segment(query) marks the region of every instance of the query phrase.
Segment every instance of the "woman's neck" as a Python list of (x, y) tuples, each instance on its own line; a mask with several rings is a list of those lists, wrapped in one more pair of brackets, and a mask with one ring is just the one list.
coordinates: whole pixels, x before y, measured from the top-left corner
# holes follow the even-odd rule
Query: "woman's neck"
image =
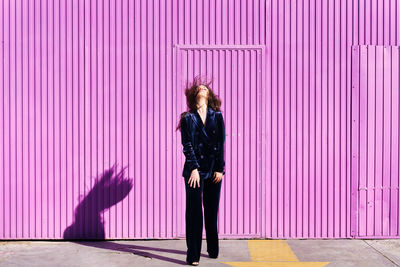
[(207, 108), (207, 102), (204, 100), (200, 99), (197, 104), (197, 110), (201, 112), (204, 112)]

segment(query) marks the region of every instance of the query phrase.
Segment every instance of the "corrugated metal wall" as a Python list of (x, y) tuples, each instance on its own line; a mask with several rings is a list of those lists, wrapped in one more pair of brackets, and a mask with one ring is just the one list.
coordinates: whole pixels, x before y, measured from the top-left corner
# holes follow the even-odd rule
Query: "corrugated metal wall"
[[(0, 190), (4, 204), (0, 206), (0, 238), (22, 238), (103, 237), (110, 238), (163, 238), (184, 237), (184, 184), (181, 175), (183, 166), (179, 132), (175, 132), (178, 116), (183, 110), (183, 105), (178, 105), (173, 72), (176, 60), (173, 56), (173, 44), (220, 44), (265, 44), (265, 1), (246, 2), (154, 1), (13, 1), (1, 0), (0, 5), (0, 37), (3, 41), (0, 51), (1, 121), (0, 151), (2, 159), (0, 163)], [(255, 218), (242, 218), (243, 228), (227, 227), (227, 233), (255, 235), (260, 227)], [(125, 177), (132, 179), (133, 187), (126, 183), (119, 184), (118, 179), (107, 172), (115, 162), (118, 170), (127, 166)], [(256, 196), (243, 195), (251, 204), (255, 204)], [(239, 216), (242, 212), (247, 206), (237, 210)], [(229, 3), (229, 16), (225, 13)], [(235, 186), (233, 193), (241, 188)]]
[[(261, 190), (259, 211), (252, 211), (262, 221), (258, 228), (248, 222), (256, 220), (239, 217), (242, 206), (225, 206), (228, 196), (234, 197), (242, 187), (224, 187), (224, 206), (220, 206), (220, 237), (248, 236), (252, 234), (274, 238), (290, 238), (351, 237), (351, 196), (350, 155), (351, 127), (351, 44), (396, 45), (400, 44), (400, 4), (396, 1), (277, 1), (273, 0), (235, 1), (108, 1), (58, 1), (0, 0), (0, 126), (0, 190), (2, 198), (0, 208), (0, 238), (7, 239), (61, 238), (67, 236), (118, 238), (163, 238), (184, 237), (182, 159), (179, 133), (174, 130), (183, 105), (178, 100), (177, 82), (173, 75), (177, 64), (173, 45), (266, 45), (265, 84), (261, 91), (261, 143), (259, 147), (261, 158), (259, 178)], [(133, 185), (107, 172), (115, 162), (118, 171), (124, 166)], [(222, 104), (226, 121), (232, 121), (233, 114), (227, 109), (229, 100)], [(226, 160), (244, 157), (232, 146), (226, 149), (232, 152)], [(245, 194), (245, 189), (243, 196), (247, 203), (255, 203), (252, 195)], [(248, 228), (235, 229), (233, 222), (237, 218), (237, 224)], [(234, 129), (226, 135), (233, 138)], [(226, 174), (225, 181), (233, 178)]]
[(399, 212), (400, 203), (399, 184), (399, 95), (399, 85), (400, 71), (399, 64), (400, 46), (363, 46), (353, 46), (352, 83), (352, 196), (352, 205), (356, 211), (353, 216), (351, 228), (355, 235), (368, 238), (381, 237), (399, 237), (400, 233)]
[(351, 45), (361, 44), (380, 45), (398, 45), (400, 41), (400, 3), (396, 1), (309, 1), (267, 1), (267, 68), (266, 85), (267, 97), (265, 101), (267, 130), (266, 151), (270, 152), (266, 160), (266, 191), (266, 206), (263, 212), (262, 235), (275, 238), (286, 237), (330, 238), (351, 237), (351, 215), (358, 211), (351, 204)]

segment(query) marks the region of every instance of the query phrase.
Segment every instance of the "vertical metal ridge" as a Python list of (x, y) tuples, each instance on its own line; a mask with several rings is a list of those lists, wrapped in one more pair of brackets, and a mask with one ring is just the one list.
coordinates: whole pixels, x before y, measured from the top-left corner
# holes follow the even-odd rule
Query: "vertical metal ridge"
[[(5, 145), (4, 147), (5, 141), (4, 135), (5, 130), (0, 131), (1, 137), (1, 152), (2, 157), (0, 163), (2, 178), (0, 182), (1, 199), (4, 204), (0, 206), (0, 229), (2, 236), (5, 236), (5, 221), (4, 223), (5, 217), (5, 203), (6, 205), (5, 196), (5, 155)], [(1, 50), (1, 59), (0, 57), (1, 65), (0, 73), (1, 81), (1, 120), (2, 129), (5, 129), (4, 116), (5, 110), (4, 97), (5, 93), (4, 78), (4, 66), (5, 62), (4, 49), (5, 44), (4, 31), (4, 1), (2, 1), (1, 6), (1, 14), (2, 14), (0, 22), (1, 22), (1, 28), (0, 26), (1, 32), (2, 41)]]

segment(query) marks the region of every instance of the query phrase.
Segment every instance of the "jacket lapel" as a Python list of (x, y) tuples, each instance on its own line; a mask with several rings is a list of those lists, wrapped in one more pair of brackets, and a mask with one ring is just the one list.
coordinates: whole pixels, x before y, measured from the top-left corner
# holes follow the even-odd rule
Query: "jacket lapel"
[(195, 113), (193, 117), (192, 115), (193, 120), (197, 126), (198, 127), (202, 130), (201, 131), (206, 138), (208, 139), (209, 137), (207, 133), (207, 130), (211, 122), (214, 118), (214, 113), (215, 113), (213, 109), (209, 107), (207, 107), (207, 113), (206, 118), (205, 125), (204, 125), (200, 116), (197, 111), (193, 112)]

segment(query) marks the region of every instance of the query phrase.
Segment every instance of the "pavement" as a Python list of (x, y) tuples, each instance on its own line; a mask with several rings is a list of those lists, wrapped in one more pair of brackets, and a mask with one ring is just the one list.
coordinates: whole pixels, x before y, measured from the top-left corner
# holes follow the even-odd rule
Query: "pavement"
[[(220, 253), (217, 259), (208, 258), (205, 239), (203, 239), (201, 255), (199, 266), (235, 266), (239, 267), (278, 266), (363, 266), (400, 266), (400, 239), (290, 239), (286, 240), (270, 239), (220, 239)], [(50, 240), (46, 241), (0, 241), (0, 266), (135, 266), (173, 266), (186, 265), (186, 239), (160, 240), (146, 240), (69, 241)]]

